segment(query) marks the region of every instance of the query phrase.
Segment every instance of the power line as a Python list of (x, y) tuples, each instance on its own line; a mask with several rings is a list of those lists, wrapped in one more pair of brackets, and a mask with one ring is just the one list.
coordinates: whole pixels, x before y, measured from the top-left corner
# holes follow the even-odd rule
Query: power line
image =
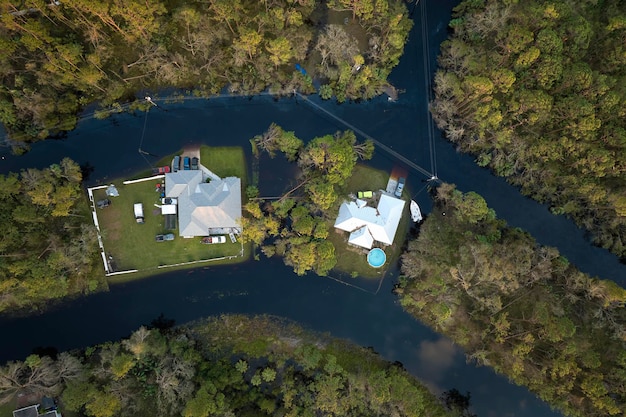
[[(410, 167), (426, 176), (429, 180), (437, 180), (435, 151), (433, 141), (433, 129), (431, 117), (428, 118), (429, 126), (429, 134), (431, 166), (432, 173), (413, 162), (376, 139), (351, 124), (308, 99), (308, 98), (295, 90), (294, 89), (293, 94), (300, 97), (330, 117), (354, 131), (363, 137), (370, 140), (387, 153)], [(244, 94), (218, 94), (207, 97), (201, 97), (189, 95), (175, 96), (160, 98), (153, 98), (149, 96), (144, 97), (144, 100), (158, 108), (157, 102), (200, 100), (208, 100), (212, 99), (247, 97), (252, 98), (256, 96), (271, 96), (275, 97), (286, 96), (284, 92), (279, 93), (266, 91), (257, 93), (252, 96)], [(96, 110), (91, 113), (77, 117), (77, 124), (96, 117), (103, 112), (109, 111), (114, 112), (122, 112), (137, 102), (136, 101), (121, 104), (110, 110)], [(138, 151), (150, 166), (152, 165), (145, 156), (150, 154), (141, 149), (145, 138), (149, 108), (145, 111), (144, 123), (140, 140)], [(428, 58), (424, 58), (427, 81), (426, 82), (429, 87), (428, 77), (429, 69)], [(57, 125), (48, 128), (53, 129), (61, 125)], [(5, 143), (8, 138), (5, 134)], [(424, 6), (422, 1), (422, 14)], [(430, 89), (427, 87), (429, 94), (430, 98)], [(427, 40), (425, 43), (427, 48)]]
[(139, 145), (138, 150), (139, 153), (144, 159), (151, 168), (153, 166), (150, 162), (146, 157), (147, 152), (143, 151), (142, 147), (145, 135), (149, 111), (149, 109), (147, 109), (145, 113), (145, 115), (143, 127)]
[(428, 180), (425, 185), (420, 188), (417, 192), (413, 194), (412, 199), (415, 199), (424, 189), (430, 185), (431, 181), (432, 180)]
[(436, 152), (434, 140), (434, 126), (432, 118), (430, 114), (429, 107), (432, 100), (432, 87), (430, 75), (431, 75), (430, 59), (430, 46), (428, 30), (428, 19), (426, 7), (426, 1), (422, 1), (420, 5), (420, 11), (421, 25), (423, 53), (424, 79), (426, 102), (426, 108), (427, 114), (426, 118), (427, 122), (427, 131), (429, 142), (429, 148), (431, 168), (433, 174), (433, 178), (437, 178), (437, 171)]
[(434, 179), (435, 175), (405, 157), (374, 138), (351, 124), (311, 101), (305, 96), (294, 90), (294, 94), (300, 97), (310, 104), (323, 112), (329, 116), (365, 138), (370, 140), (383, 150), (392, 156), (398, 159), (408, 166), (421, 173), (430, 179)]

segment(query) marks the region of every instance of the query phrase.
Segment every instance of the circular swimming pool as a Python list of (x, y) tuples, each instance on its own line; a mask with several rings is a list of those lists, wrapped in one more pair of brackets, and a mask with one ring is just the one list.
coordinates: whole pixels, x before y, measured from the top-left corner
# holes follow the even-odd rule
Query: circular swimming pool
[(370, 251), (367, 256), (367, 260), (369, 265), (375, 268), (379, 268), (380, 267), (386, 262), (386, 256), (385, 252), (381, 249), (379, 248), (375, 248), (371, 250)]

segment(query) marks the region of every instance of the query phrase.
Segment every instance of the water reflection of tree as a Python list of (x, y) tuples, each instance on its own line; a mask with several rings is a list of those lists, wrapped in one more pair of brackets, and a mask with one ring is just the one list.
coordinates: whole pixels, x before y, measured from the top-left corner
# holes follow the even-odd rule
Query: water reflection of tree
[(459, 392), (455, 387), (443, 393), (440, 398), (446, 408), (452, 412), (454, 416), (459, 417), (476, 417), (478, 416), (470, 411), (471, 403), (471, 392), (466, 392), (465, 396)]

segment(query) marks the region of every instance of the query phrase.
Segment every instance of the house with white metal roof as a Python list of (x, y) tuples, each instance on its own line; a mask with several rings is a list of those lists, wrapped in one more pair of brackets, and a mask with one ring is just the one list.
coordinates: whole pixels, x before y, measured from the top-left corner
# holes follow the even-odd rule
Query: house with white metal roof
[(348, 242), (354, 245), (370, 249), (375, 241), (387, 245), (392, 245), (405, 205), (405, 201), (386, 194), (382, 193), (377, 208), (367, 206), (363, 200), (359, 200), (342, 203), (334, 227), (351, 233)]
[[(179, 236), (189, 238), (199, 236), (208, 236), (214, 234), (241, 233), (241, 227), (238, 222), (242, 215), (241, 180), (236, 177), (218, 178), (206, 177), (202, 169), (197, 170), (184, 170), (165, 174), (165, 185), (166, 197), (177, 199), (177, 205), (179, 229)], [(210, 183), (205, 181), (210, 178)]]

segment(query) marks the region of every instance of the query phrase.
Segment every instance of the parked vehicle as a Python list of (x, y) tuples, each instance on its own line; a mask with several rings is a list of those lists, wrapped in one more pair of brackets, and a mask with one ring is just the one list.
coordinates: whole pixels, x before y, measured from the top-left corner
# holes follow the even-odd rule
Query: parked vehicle
[(102, 209), (108, 207), (111, 203), (110, 199), (101, 199), (103, 200), (98, 200), (96, 204), (98, 208)]
[(183, 162), (184, 171), (185, 170), (190, 170), (190, 158), (188, 157), (184, 157)]
[(174, 198), (166, 197), (161, 199), (161, 204), (168, 205), (176, 205), (177, 203), (177, 198)]
[(195, 157), (192, 157), (191, 160), (191, 169), (194, 170), (198, 170), (199, 168), (199, 158)]
[(157, 243), (158, 242), (171, 241), (175, 239), (175, 235), (171, 233), (167, 234), (162, 234), (156, 235), (155, 239)]
[(175, 172), (179, 171), (181, 159), (179, 155), (177, 155), (173, 158), (172, 167), (172, 171)]
[(161, 174), (169, 173), (170, 171), (170, 167), (168, 166), (165, 166), (161, 167), (157, 167), (152, 169), (152, 172), (154, 175)]
[(395, 191), (395, 195), (397, 198), (401, 198), (405, 183), (406, 179), (404, 177), (400, 177), (398, 181), (397, 187)]
[(227, 242), (225, 236), (210, 236), (206, 237), (202, 237), (201, 243), (206, 244), (214, 244), (223, 243)]
[(137, 223), (142, 224), (144, 223), (144, 220), (143, 207), (142, 203), (135, 203), (134, 206), (134, 212), (135, 218)]

